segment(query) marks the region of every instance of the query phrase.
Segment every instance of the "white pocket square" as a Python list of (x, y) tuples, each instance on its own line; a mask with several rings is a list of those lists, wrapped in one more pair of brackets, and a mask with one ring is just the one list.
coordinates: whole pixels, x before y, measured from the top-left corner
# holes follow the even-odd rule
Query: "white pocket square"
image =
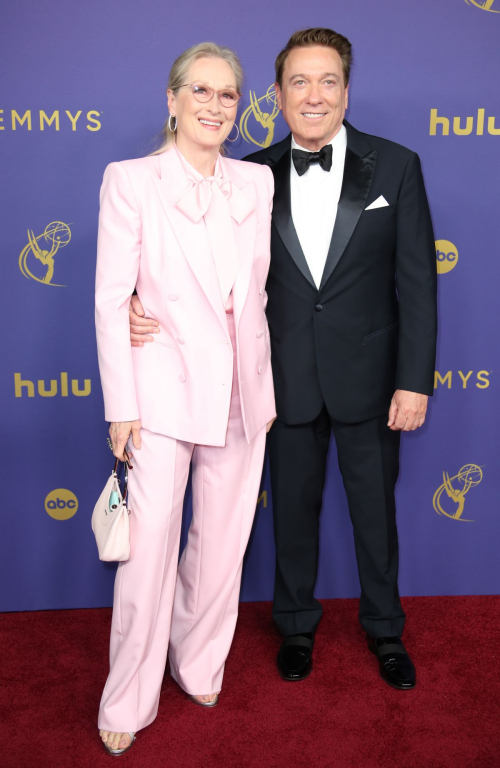
[(370, 210), (382, 207), (389, 206), (389, 204), (381, 194), (373, 203), (372, 203), (364, 210)]

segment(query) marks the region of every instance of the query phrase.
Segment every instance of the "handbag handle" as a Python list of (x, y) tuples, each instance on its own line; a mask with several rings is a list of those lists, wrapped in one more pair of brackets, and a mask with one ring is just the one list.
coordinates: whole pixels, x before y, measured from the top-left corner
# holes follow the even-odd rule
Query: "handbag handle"
[[(129, 459), (127, 457), (123, 463), (124, 465), (124, 487), (122, 495), (123, 501), (127, 499), (129, 470), (133, 469), (133, 467), (130, 463)], [(118, 464), (120, 459), (116, 458), (113, 471), (117, 476)]]
[[(122, 495), (122, 497), (125, 501), (127, 497), (128, 485), (128, 472), (133, 469), (130, 459), (126, 450), (124, 447), (124, 452), (125, 460), (123, 461), (124, 467), (124, 489)], [(113, 472), (117, 475), (118, 470), (118, 466), (120, 459), (116, 457)], [(107, 441), (110, 450), (113, 450), (113, 446), (111, 441), (108, 436)]]

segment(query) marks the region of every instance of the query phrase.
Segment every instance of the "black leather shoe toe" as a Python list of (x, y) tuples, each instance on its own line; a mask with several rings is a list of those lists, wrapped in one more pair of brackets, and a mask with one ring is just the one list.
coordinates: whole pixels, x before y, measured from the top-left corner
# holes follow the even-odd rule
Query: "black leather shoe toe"
[(277, 657), (277, 663), (280, 674), (283, 679), (289, 681), (297, 681), (305, 679), (312, 672), (312, 651), (314, 643), (313, 634), (307, 633), (300, 635), (294, 635), (286, 637), (282, 644)]
[(415, 668), (400, 638), (398, 637), (387, 637), (385, 638), (369, 638), (368, 647), (378, 658), (380, 674), (384, 681), (393, 687), (402, 690), (409, 690), (414, 688), (416, 684), (416, 673)]

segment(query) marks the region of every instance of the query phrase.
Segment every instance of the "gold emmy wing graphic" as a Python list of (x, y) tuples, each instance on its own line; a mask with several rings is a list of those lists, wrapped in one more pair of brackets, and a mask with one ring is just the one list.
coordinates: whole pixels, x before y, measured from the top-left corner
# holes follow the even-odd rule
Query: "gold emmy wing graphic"
[[(60, 249), (66, 247), (71, 239), (71, 231), (69, 225), (59, 221), (55, 221), (48, 224), (42, 234), (36, 236), (31, 229), (27, 229), (28, 242), (21, 252), (19, 259), (19, 266), (23, 276), (43, 284), (58, 287), (66, 287), (66, 286), (52, 282), (54, 274), (54, 258)], [(39, 277), (33, 272), (30, 267), (38, 266)], [(45, 274), (42, 273), (45, 267)]]
[[(433, 507), (438, 514), (455, 520), (468, 521), (474, 521), (462, 517), (465, 501), (465, 497), (469, 490), (479, 484), (483, 478), (483, 473), (481, 468), (474, 464), (468, 464), (463, 466), (455, 476), (451, 478), (447, 472), (443, 472), (443, 483), (436, 491), (433, 498)], [(455, 506), (455, 510), (450, 512), (445, 510), (442, 505), (442, 498), (444, 492), (451, 501), (450, 507)]]
[(493, 5), (499, 5), (498, 0), (465, 0), (466, 4), (472, 5), (480, 9), (491, 12), (496, 13), (500, 13), (500, 8), (494, 8)]
[[(273, 140), (275, 127), (274, 122), (279, 112), (274, 85), (271, 85), (262, 97), (257, 98), (254, 91), (250, 91), (250, 105), (241, 116), (239, 128), (242, 135), (245, 141), (252, 143), (262, 148), (266, 148), (270, 146)], [(258, 128), (259, 124), (267, 132), (262, 141), (259, 141), (253, 134), (256, 128), (261, 133)]]

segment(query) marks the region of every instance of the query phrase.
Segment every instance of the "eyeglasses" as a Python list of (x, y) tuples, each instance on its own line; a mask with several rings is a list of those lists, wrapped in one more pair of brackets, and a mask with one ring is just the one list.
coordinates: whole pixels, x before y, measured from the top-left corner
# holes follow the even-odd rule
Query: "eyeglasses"
[(193, 83), (194, 84), (185, 84), (178, 87), (180, 88), (189, 87), (194, 98), (201, 103), (207, 103), (212, 100), (215, 93), (221, 105), (226, 108), (236, 107), (241, 97), (234, 89), (226, 89), (215, 91), (214, 89), (207, 86)]

